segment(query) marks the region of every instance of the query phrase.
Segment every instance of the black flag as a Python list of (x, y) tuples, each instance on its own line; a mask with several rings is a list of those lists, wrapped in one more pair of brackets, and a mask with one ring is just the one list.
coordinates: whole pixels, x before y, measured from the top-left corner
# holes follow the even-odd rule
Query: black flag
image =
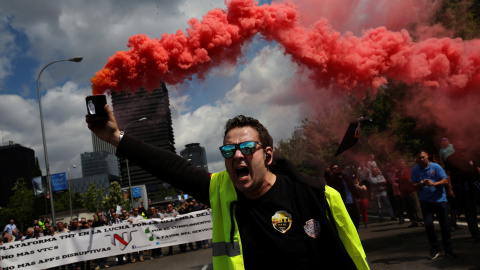
[(360, 133), (360, 123), (366, 121), (371, 121), (373, 120), (369, 117), (360, 117), (355, 121), (351, 123), (350, 124), (335, 155), (336, 156), (340, 155), (342, 153), (348, 149), (352, 147), (357, 143)]

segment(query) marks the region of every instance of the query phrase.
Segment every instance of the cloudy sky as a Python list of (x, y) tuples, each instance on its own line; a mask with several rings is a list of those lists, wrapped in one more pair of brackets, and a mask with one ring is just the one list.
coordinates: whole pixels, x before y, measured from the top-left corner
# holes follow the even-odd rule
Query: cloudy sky
[[(81, 177), (80, 153), (92, 151), (91, 135), (84, 122), (85, 108), (84, 98), (91, 94), (90, 78), (105, 65), (108, 57), (119, 51), (128, 49), (126, 45), (129, 37), (142, 32), (152, 38), (159, 37), (164, 33), (174, 33), (179, 29), (185, 30), (188, 26), (187, 21), (194, 17), (200, 20), (207, 11), (214, 8), (225, 9), (224, 0), (218, 0), (94, 1), (52, 0), (51, 1), (5, 1), (0, 12), (0, 112), (0, 135), (2, 144), (11, 141), (33, 149), (45, 174), (45, 167), (36, 82), (39, 71), (47, 64), (53, 61), (78, 56), (84, 57), (81, 63), (63, 62), (54, 64), (41, 73), (40, 88), (51, 174), (65, 172), (70, 165), (77, 165), (77, 169), (70, 170), (72, 177)], [(187, 143), (198, 142), (206, 148), (209, 168), (212, 172), (223, 170), (223, 161), (218, 151), (225, 121), (238, 114), (245, 114), (259, 119), (270, 130), (275, 142), (288, 138), (304, 118), (314, 116), (323, 100), (331, 94), (327, 91), (312, 88), (299, 73), (299, 67), (291, 61), (278, 44), (257, 37), (244, 48), (244, 55), (237, 66), (213, 68), (204, 81), (196, 80), (173, 87), (169, 85), (176, 148), (179, 153)], [(383, 15), (372, 21), (366, 14), (367, 1), (340, 1), (322, 0), (323, 6), (317, 1), (298, 1), (308, 12), (302, 18), (306, 24), (323, 17), (328, 18), (339, 32), (351, 31), (355, 34), (365, 28), (382, 25), (389, 19), (381, 9), (370, 12)], [(350, 12), (356, 11), (356, 15), (347, 14), (344, 9), (334, 9), (333, 3), (337, 3), (335, 7), (348, 4)], [(403, 1), (381, 1), (378, 3), (398, 3)], [(314, 3), (315, 9), (307, 6)]]

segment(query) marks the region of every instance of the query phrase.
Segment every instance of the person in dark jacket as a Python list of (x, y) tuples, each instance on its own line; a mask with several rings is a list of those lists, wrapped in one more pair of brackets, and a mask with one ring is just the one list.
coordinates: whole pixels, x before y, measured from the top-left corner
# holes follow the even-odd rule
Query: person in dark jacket
[[(226, 122), (223, 145), (219, 149), (225, 160), (226, 170), (212, 176), (204, 170), (194, 167), (186, 160), (172, 152), (152, 146), (120, 132), (110, 108), (106, 104), (105, 109), (108, 115), (108, 120), (86, 118), (89, 129), (101, 139), (117, 147), (116, 156), (127, 158), (147, 171), (180, 189), (196, 198), (199, 202), (211, 205), (213, 217), (213, 237), (219, 234), (225, 238), (225, 242), (213, 242), (213, 255), (214, 267), (220, 269), (269, 269), (280, 268), (300, 269), (313, 268), (325, 264), (327, 260), (335, 264), (338, 269), (369, 269), (359, 237), (338, 192), (327, 186), (318, 179), (313, 180), (300, 173), (285, 159), (273, 159), (273, 141), (267, 130), (258, 120), (240, 115)], [(219, 204), (227, 202), (222, 197), (218, 201), (218, 196), (228, 196), (235, 199), (225, 208)], [(220, 187), (225, 187), (230, 191), (225, 195)], [(221, 216), (223, 209), (227, 215)], [(218, 214), (222, 218), (217, 220)]]
[[(458, 141), (455, 148), (455, 152), (447, 157), (444, 163), (445, 165), (445, 170), (451, 181), (452, 190), (455, 200), (458, 204), (453, 207), (459, 207), (464, 209), (465, 217), (471, 236), (475, 241), (476, 243), (480, 243), (480, 232), (478, 227), (477, 206), (477, 200), (479, 196), (478, 191), (474, 184), (476, 179), (477, 171), (480, 166), (478, 161), (478, 157), (467, 150), (466, 144), (462, 141)], [(450, 225), (456, 226), (456, 214), (451, 216)]]
[(331, 166), (332, 176), (331, 183), (331, 187), (338, 191), (341, 195), (343, 201), (352, 221), (357, 229), (357, 231), (359, 226), (360, 220), (360, 216), (358, 207), (357, 196), (357, 190), (355, 186), (352, 178), (347, 174), (343, 174), (341, 168), (335, 164)]

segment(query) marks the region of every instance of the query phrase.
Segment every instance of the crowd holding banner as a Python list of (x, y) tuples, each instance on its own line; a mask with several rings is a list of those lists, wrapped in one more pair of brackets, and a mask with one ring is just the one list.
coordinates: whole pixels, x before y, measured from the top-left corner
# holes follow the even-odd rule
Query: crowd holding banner
[(75, 231), (64, 234), (57, 234), (36, 239), (34, 238), (0, 245), (0, 252), (1, 256), (0, 269), (44, 269), (72, 263), (139, 251), (211, 239), (212, 235), (212, 223), (210, 210), (203, 210), (163, 219), (147, 219), (138, 222), (114, 224), (110, 226), (96, 227), (87, 230)]

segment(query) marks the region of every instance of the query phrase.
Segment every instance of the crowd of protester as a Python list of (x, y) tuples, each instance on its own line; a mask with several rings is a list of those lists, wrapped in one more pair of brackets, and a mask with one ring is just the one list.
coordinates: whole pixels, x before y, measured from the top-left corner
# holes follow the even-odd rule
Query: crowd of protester
[[(408, 219), (410, 223), (408, 228), (425, 227), (428, 238), (432, 246), (431, 259), (435, 259), (440, 253), (435, 245), (436, 237), (430, 235), (433, 230), (433, 218), (434, 212), (440, 221), (438, 210), (429, 211), (426, 202), (418, 190), (428, 184), (415, 182), (413, 175), (423, 165), (437, 169), (438, 178), (436, 182), (445, 181), (449, 184), (442, 184), (439, 192), (445, 194), (445, 203), (446, 219), (440, 223), (442, 231), (442, 241), (450, 241), (450, 231), (458, 230), (457, 220), (463, 215), (475, 244), (480, 242), (480, 235), (478, 227), (477, 209), (480, 205), (480, 166), (479, 157), (467, 151), (465, 144), (459, 140), (454, 146), (448, 139), (443, 138), (439, 154), (420, 151), (413, 160), (377, 161), (374, 155), (355, 164), (340, 167), (339, 164), (332, 164), (325, 172), (326, 183), (340, 193), (350, 217), (358, 230), (361, 220), (365, 227), (369, 228), (368, 210), (369, 202), (374, 202), (378, 218), (378, 222), (384, 222), (384, 209), (388, 213), (390, 221), (398, 221), (400, 226)], [(208, 208), (207, 206), (199, 204), (193, 198), (187, 202), (183, 202), (177, 207), (169, 203), (165, 208), (154, 207), (144, 208), (143, 204), (128, 213), (125, 209), (118, 213), (113, 209), (104, 213), (100, 212), (89, 219), (84, 217), (72, 219), (69, 224), (60, 222), (53, 224), (43, 218), (34, 221), (32, 226), (23, 231), (18, 229), (13, 218), (5, 227), (0, 239), (0, 244), (57, 234), (126, 222), (134, 223), (145, 219), (158, 218), (162, 219)], [(150, 259), (163, 257), (162, 247), (118, 256), (115, 261), (120, 264), (144, 261), (144, 253), (150, 253)], [(93, 264), (96, 269), (108, 267), (107, 260), (105, 258), (75, 264), (82, 269), (89, 269)], [(208, 241), (198, 241), (200, 242), (179, 245), (180, 253), (186, 252), (188, 246), (192, 250), (208, 248)], [(446, 255), (450, 257), (456, 256), (448, 245)], [(167, 255), (173, 255), (173, 246), (169, 246)], [(436, 185), (429, 179), (428, 185), (432, 188)], [(62, 266), (72, 269), (74, 265)]]
[(463, 215), (474, 243), (480, 243), (480, 235), (478, 224), (477, 208), (480, 207), (480, 158), (477, 154), (467, 150), (465, 143), (461, 141), (452, 144), (447, 138), (443, 138), (438, 154), (419, 150), (414, 159), (410, 161), (402, 159), (394, 161), (377, 161), (374, 155), (353, 165), (348, 165), (342, 168), (337, 164), (332, 164), (325, 172), (325, 179), (328, 185), (336, 189), (342, 196), (345, 205), (355, 226), (359, 228), (361, 216), (365, 227), (370, 227), (367, 213), (369, 202), (375, 202), (379, 223), (384, 221), (384, 209), (388, 212), (391, 221), (398, 221), (400, 225), (404, 224), (407, 217), (410, 222), (409, 228), (424, 226), (431, 248), (430, 260), (438, 257), (440, 253), (440, 246), (434, 234), (433, 223), (435, 215), (441, 227), (443, 244), (446, 257), (457, 257), (451, 248), (450, 233), (461, 228), (456, 221)]
[[(43, 217), (33, 221), (31, 225), (23, 231), (15, 225), (15, 220), (11, 219), (5, 227), (0, 237), (0, 245), (17, 241), (23, 241), (27, 239), (44, 237), (88, 229), (96, 227), (105, 226), (127, 222), (134, 223), (147, 219), (157, 218), (162, 219), (173, 217), (182, 214), (208, 209), (208, 206), (198, 203), (192, 198), (187, 201), (181, 201), (177, 207), (170, 203), (165, 207), (156, 207), (152, 206), (147, 209), (143, 206), (143, 201), (139, 207), (133, 208), (131, 213), (124, 209), (119, 212), (113, 209), (105, 212), (99, 212), (93, 215), (92, 218), (81, 217), (72, 219), (69, 223), (59, 222), (53, 225), (49, 220)], [(120, 265), (127, 263), (144, 262), (144, 254), (149, 254), (150, 259), (160, 258), (163, 257), (162, 248), (156, 248), (151, 250), (119, 255), (115, 258), (116, 263)], [(53, 268), (51, 269), (90, 269), (93, 265), (94, 269), (109, 268), (106, 257), (99, 259), (71, 264)], [(197, 250), (209, 247), (207, 240), (184, 244), (179, 245), (179, 252), (183, 253), (187, 251), (187, 244), (191, 250)], [(173, 246), (169, 246), (167, 256), (174, 255)]]

